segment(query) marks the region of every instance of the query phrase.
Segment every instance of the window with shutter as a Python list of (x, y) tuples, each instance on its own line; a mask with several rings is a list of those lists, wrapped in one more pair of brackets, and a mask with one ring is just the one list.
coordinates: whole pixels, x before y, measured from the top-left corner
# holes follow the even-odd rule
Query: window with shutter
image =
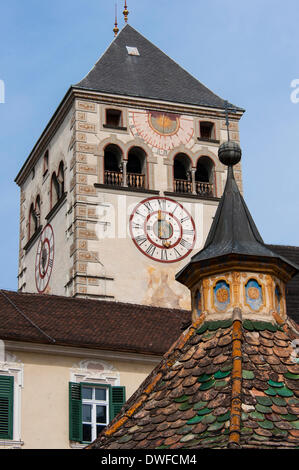
[(0, 439), (6, 439), (13, 440), (13, 397), (14, 381), (14, 377), (10, 376), (0, 376)]
[(116, 387), (108, 385), (82, 382), (78, 383), (71, 382), (69, 385), (70, 409), (70, 440), (80, 442), (91, 442), (96, 439), (101, 432), (120, 411), (125, 402), (125, 387)]

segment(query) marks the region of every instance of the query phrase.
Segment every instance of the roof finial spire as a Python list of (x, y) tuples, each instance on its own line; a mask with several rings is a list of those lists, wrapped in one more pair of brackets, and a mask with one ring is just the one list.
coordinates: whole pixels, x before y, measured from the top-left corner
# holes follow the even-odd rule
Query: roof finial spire
[(128, 18), (129, 12), (127, 8), (127, 4), (126, 0), (125, 0), (125, 4), (123, 13), (126, 24), (128, 22)]
[(115, 4), (115, 26), (113, 30), (114, 34), (115, 38), (116, 37), (119, 31), (117, 19), (117, 4)]

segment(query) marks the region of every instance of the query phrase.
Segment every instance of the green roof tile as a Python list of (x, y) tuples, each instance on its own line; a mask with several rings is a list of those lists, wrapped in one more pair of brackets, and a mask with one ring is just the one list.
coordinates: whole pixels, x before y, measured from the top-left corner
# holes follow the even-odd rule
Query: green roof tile
[(203, 373), (205, 374), (201, 374), (198, 378), (197, 381), (200, 382), (207, 382), (211, 379), (212, 375), (213, 374), (209, 374)]
[(218, 380), (217, 382), (216, 380), (214, 387), (217, 389), (222, 388), (226, 386), (228, 382), (224, 380), (220, 381), (222, 380)]
[(231, 414), (229, 410), (228, 412), (224, 414), (217, 417), (217, 421), (220, 422), (224, 422), (230, 419), (230, 414)]
[(259, 404), (256, 405), (256, 410), (261, 413), (272, 413), (272, 409), (273, 408), (269, 407)]
[(271, 387), (269, 387), (266, 391), (265, 389), (265, 393), (268, 395), (275, 396), (278, 392), (279, 391)]
[(208, 402), (206, 401), (199, 401), (201, 402), (197, 402), (194, 406), (193, 409), (195, 410), (199, 410), (205, 408)]
[(200, 416), (202, 416), (210, 413), (214, 410), (209, 408), (208, 408), (204, 408), (200, 410), (196, 413)]
[(213, 423), (208, 427), (208, 431), (217, 431), (223, 428), (224, 424), (224, 423), (219, 422), (215, 422)]
[(289, 414), (283, 415), (281, 415), (283, 419), (286, 419), (288, 421), (297, 421), (298, 417), (299, 416), (290, 413)]
[(249, 417), (255, 420), (261, 421), (265, 419), (264, 415), (263, 414), (256, 411), (254, 411), (249, 413)]
[(248, 380), (254, 379), (254, 375), (253, 371), (245, 370), (243, 370), (242, 373), (242, 377), (245, 379), (250, 379)]
[(268, 383), (271, 387), (276, 387), (280, 388), (284, 386), (284, 383), (282, 382), (276, 382), (272, 380), (269, 380)]
[(259, 331), (263, 331), (266, 330), (274, 332), (277, 331), (277, 327), (273, 325), (273, 324), (269, 322), (258, 321), (254, 321), (252, 322), (255, 329)]
[(254, 327), (251, 321), (249, 320), (245, 320), (243, 323), (243, 327), (248, 330), (250, 331), (254, 331), (255, 328)]
[(271, 406), (272, 404), (272, 399), (274, 402), (274, 399), (269, 398), (271, 397), (265, 396), (256, 396), (256, 399), (259, 404), (266, 406)]
[(287, 404), (285, 399), (281, 397), (273, 397), (272, 400), (275, 405), (280, 406), (286, 406)]
[(218, 370), (220, 371), (218, 371), (214, 374), (214, 378), (216, 379), (220, 379), (225, 378), (229, 375), (230, 375), (230, 370), (226, 371)]
[(184, 402), (179, 406), (179, 410), (184, 411), (189, 409), (193, 407), (192, 406), (189, 402), (186, 401)]
[(266, 429), (270, 430), (274, 429), (274, 425), (273, 422), (272, 422), (268, 420), (264, 420), (266, 421), (262, 421), (258, 424), (264, 429)]
[(289, 397), (293, 396), (293, 392), (289, 389), (286, 387), (282, 387), (284, 388), (277, 389), (277, 394), (284, 397)]
[(207, 382), (202, 383), (199, 388), (199, 390), (208, 390), (214, 386), (215, 382), (214, 378), (213, 380), (211, 380)]
[(203, 415), (201, 416), (196, 416), (192, 418), (187, 421), (187, 425), (191, 425), (199, 423), (203, 420), (204, 416)]
[(205, 424), (210, 424), (216, 421), (216, 417), (214, 415), (210, 414), (209, 415), (205, 415), (203, 418), (202, 423)]
[(181, 403), (186, 401), (190, 398), (186, 395), (182, 395), (181, 397), (177, 398), (174, 399), (174, 402)]
[(288, 372), (284, 374), (285, 377), (289, 379), (295, 380), (299, 380), (299, 374), (294, 374), (290, 372)]

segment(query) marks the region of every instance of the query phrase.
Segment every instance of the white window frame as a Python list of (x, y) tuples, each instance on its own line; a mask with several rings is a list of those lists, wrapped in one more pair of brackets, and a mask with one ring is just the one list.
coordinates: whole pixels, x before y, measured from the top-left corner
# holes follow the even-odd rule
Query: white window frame
[[(109, 388), (107, 385), (114, 386), (120, 386), (120, 374), (118, 370), (114, 368), (112, 364), (100, 359), (88, 359), (86, 360), (82, 360), (79, 364), (75, 364), (70, 371), (70, 381), (75, 383), (79, 383), (83, 386), (90, 384), (93, 387), (106, 388), (108, 392)], [(84, 448), (87, 444), (75, 443), (71, 442), (70, 445), (71, 448), (79, 449)], [(108, 412), (107, 417), (109, 421), (109, 405), (108, 407)], [(109, 401), (109, 394), (108, 396), (108, 403)], [(83, 425), (83, 419), (82, 422)]]
[(21, 399), (22, 389), (24, 385), (24, 379), (23, 364), (17, 362), (13, 362), (17, 359), (15, 357), (6, 352), (5, 362), (0, 362), (0, 375), (5, 376), (14, 376), (13, 413), (13, 440), (0, 439), (0, 448), (7, 447), (20, 448), (24, 443), (21, 439)]
[[(82, 398), (82, 409), (84, 405), (91, 405), (91, 422), (84, 421), (82, 417), (82, 425), (86, 424), (91, 425), (92, 433), (90, 442), (93, 442), (97, 437), (97, 425), (103, 425), (105, 428), (109, 423), (110, 408), (109, 397), (109, 388), (104, 386), (89, 384), (83, 385), (82, 383), (82, 387), (91, 388), (92, 392), (92, 398), (90, 399)], [(96, 411), (97, 405), (106, 407), (106, 423), (97, 423), (96, 418)], [(96, 389), (104, 389), (106, 393), (106, 400), (96, 400), (95, 393)]]

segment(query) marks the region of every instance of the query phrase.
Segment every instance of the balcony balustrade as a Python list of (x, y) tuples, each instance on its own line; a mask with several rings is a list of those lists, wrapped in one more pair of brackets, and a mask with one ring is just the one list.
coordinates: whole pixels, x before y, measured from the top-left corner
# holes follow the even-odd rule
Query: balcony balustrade
[[(195, 189), (196, 195), (204, 197), (213, 197), (214, 195), (214, 189), (213, 184), (205, 182), (200, 182), (196, 181), (195, 184)], [(179, 193), (189, 194), (193, 194), (192, 183), (191, 181), (186, 180), (174, 179), (174, 192)]]
[[(123, 173), (119, 172), (105, 170), (104, 175), (104, 183), (111, 186), (122, 186), (123, 184)], [(145, 188), (145, 175), (143, 174), (127, 173), (127, 186), (129, 187), (140, 188)]]

